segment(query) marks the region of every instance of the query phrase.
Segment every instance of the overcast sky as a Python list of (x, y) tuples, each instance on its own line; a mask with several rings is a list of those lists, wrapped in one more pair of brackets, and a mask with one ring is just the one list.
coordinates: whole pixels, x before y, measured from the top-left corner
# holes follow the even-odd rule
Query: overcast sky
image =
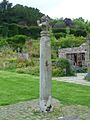
[[(10, 0), (8, 1), (13, 3), (13, 5), (18, 4), (26, 5), (26, 6), (38, 8), (41, 12), (47, 15), (48, 15), (53, 18), (61, 18), (61, 17), (65, 18), (66, 17), (73, 18), (84, 17), (82, 18), (90, 20), (90, 0)], [(0, 0), (1, 1), (3, 0)]]

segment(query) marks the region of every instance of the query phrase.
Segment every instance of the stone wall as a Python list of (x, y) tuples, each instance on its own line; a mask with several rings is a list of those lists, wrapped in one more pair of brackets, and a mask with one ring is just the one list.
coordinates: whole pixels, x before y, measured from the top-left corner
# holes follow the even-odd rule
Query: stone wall
[(85, 60), (86, 61), (81, 61), (86, 64), (85, 62), (86, 62), (87, 58), (87, 50), (86, 43), (83, 43), (80, 47), (66, 48), (59, 49), (58, 52), (59, 58), (67, 58), (67, 54), (77, 54), (78, 55), (82, 53), (85, 54)]

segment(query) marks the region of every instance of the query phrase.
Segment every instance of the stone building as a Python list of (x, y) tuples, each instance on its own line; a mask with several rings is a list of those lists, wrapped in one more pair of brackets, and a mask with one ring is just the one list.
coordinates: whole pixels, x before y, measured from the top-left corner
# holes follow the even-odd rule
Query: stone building
[(73, 65), (81, 67), (83, 66), (87, 66), (86, 65), (87, 54), (86, 43), (83, 43), (80, 47), (66, 48), (59, 49), (58, 53), (59, 51), (59, 58), (65, 58), (69, 60)]

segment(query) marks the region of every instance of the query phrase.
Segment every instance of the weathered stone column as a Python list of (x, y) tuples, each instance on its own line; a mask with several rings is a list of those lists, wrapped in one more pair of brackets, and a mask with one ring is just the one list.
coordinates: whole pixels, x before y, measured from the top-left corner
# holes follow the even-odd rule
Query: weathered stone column
[(48, 25), (47, 16), (45, 16), (41, 18), (41, 24), (39, 23), (40, 21), (38, 21), (40, 27), (41, 26), (42, 28), (40, 43), (40, 110), (43, 112), (50, 111), (52, 107), (51, 102), (52, 97), (50, 96), (52, 96), (51, 91), (52, 91), (51, 88), (52, 90), (51, 71), (51, 52), (50, 39), (48, 29)]
[(41, 111), (47, 111), (51, 110), (48, 108), (51, 107), (51, 87), (52, 89), (51, 84), (51, 53), (50, 40), (49, 35), (47, 31), (42, 31), (41, 33), (40, 48), (40, 105)]
[(90, 77), (90, 36), (87, 36), (86, 41), (87, 48), (86, 59), (88, 70), (88, 72), (86, 76), (84, 77), (86, 78)]

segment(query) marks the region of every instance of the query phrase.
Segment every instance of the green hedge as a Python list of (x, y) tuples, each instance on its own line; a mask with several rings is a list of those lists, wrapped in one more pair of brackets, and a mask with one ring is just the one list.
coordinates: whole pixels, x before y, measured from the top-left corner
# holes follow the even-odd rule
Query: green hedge
[(59, 58), (61, 59), (58, 59), (54, 61), (55, 60), (52, 61), (53, 69), (53, 75), (56, 76), (70, 76), (75, 75), (75, 73), (73, 69), (72, 69), (70, 64), (68, 60), (63, 58)]
[(13, 23), (9, 24), (7, 23), (3, 23), (1, 27), (0, 25), (0, 36), (3, 37), (12, 37), (16, 35), (25, 35), (33, 38), (36, 39), (39, 37), (40, 37), (41, 28), (37, 26), (26, 26), (20, 25)]
[(37, 76), (39, 76), (39, 66), (35, 66), (31, 67), (32, 66), (23, 68), (18, 68), (17, 67), (16, 72), (20, 73), (29, 74)]
[(75, 69), (76, 73), (86, 73), (87, 71), (87, 67), (85, 66), (81, 67), (76, 67)]
[(55, 77), (60, 77), (65, 76), (65, 73), (63, 69), (55, 67), (53, 67), (52, 70), (52, 76)]

